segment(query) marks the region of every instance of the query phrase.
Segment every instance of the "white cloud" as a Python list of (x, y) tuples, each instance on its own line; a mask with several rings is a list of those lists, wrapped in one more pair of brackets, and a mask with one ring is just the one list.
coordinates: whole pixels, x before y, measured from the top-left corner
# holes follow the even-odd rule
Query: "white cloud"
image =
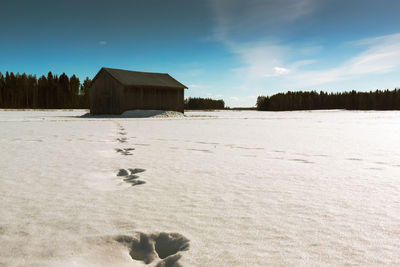
[(302, 86), (312, 86), (345, 80), (350, 80), (362, 76), (383, 74), (392, 72), (400, 69), (400, 34), (394, 34), (392, 35), (383, 36), (361, 40), (351, 43), (354, 45), (361, 45), (366, 46), (365, 50), (359, 54), (347, 60), (338, 66), (325, 70), (303, 71), (300, 68), (289, 80), (293, 85)]
[(274, 67), (274, 71), (276, 75), (284, 75), (289, 73), (290, 71), (290, 70), (285, 68), (279, 67)]
[(99, 44), (102, 45), (106, 45), (108, 43), (105, 41), (99, 41)]

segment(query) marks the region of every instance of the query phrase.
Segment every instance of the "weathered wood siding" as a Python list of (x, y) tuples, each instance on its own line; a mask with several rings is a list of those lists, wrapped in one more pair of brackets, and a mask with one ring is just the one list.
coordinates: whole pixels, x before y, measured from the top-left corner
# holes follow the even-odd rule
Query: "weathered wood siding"
[(91, 87), (90, 100), (90, 114), (121, 114), (120, 99), (121, 92), (123, 88), (111, 75), (104, 71), (102, 71), (97, 78), (94, 83)]
[(156, 88), (144, 88), (133, 87), (129, 88), (124, 88), (121, 97), (121, 106), (122, 110), (142, 109), (163, 110), (168, 110), (175, 111), (184, 112), (184, 89), (178, 89)]

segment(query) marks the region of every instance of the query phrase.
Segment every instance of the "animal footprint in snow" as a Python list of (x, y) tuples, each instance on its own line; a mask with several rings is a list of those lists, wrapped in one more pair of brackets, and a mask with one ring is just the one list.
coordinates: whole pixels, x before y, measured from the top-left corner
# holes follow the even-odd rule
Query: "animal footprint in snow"
[(146, 264), (148, 264), (159, 258), (160, 260), (156, 266), (180, 266), (178, 262), (182, 255), (178, 253), (180, 252), (189, 250), (189, 239), (178, 233), (163, 233), (148, 234), (138, 233), (136, 237), (126, 236), (119, 236), (115, 238), (116, 241), (128, 247), (130, 255), (132, 259), (142, 261)]
[(132, 153), (130, 151), (136, 150), (133, 148), (124, 148), (122, 149), (118, 148), (114, 150), (117, 151), (115, 152), (121, 153), (121, 154), (126, 156), (127, 155), (132, 155)]
[(133, 186), (144, 184), (147, 182), (140, 180), (138, 180), (139, 176), (134, 174), (140, 173), (146, 171), (143, 169), (138, 168), (132, 169), (131, 168), (127, 170), (125, 169), (120, 169), (117, 175), (117, 176), (124, 177), (123, 180), (124, 181), (127, 183), (131, 184)]
[(117, 175), (118, 176), (128, 176), (129, 174), (129, 172), (125, 169), (120, 169)]
[(118, 138), (116, 139), (118, 142), (123, 143), (127, 142), (127, 138), (125, 137), (121, 137), (123, 138)]
[(140, 173), (145, 171), (145, 169), (135, 168), (134, 169), (130, 168), (131, 169), (128, 169), (132, 175), (133, 174)]

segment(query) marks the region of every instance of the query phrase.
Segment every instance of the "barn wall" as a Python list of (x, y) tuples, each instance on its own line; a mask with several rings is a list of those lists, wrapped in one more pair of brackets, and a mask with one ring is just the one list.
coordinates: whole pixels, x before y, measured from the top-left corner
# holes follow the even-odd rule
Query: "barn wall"
[(184, 90), (182, 89), (151, 88), (134, 88), (124, 88), (121, 97), (121, 106), (123, 111), (135, 109), (167, 110), (175, 111), (184, 112)]
[(121, 114), (120, 97), (122, 89), (122, 86), (109, 74), (106, 71), (102, 70), (98, 75), (96, 79), (92, 85), (90, 89), (90, 114)]
[(122, 91), (120, 98), (121, 104), (121, 113), (128, 110), (139, 109), (143, 109), (141, 88), (123, 88)]

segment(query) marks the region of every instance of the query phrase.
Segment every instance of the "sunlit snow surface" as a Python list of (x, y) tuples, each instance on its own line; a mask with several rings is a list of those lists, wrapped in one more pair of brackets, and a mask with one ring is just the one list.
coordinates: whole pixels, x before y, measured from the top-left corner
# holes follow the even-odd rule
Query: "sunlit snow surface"
[[(79, 117), (88, 111), (0, 111), (0, 266), (109, 266), (172, 265), (192, 266), (345, 265), (400, 265), (400, 112), (361, 112), (339, 111), (289, 112), (224, 111), (220, 112), (187, 112), (183, 118), (101, 118)], [(157, 247), (172, 248), (173, 252), (163, 252)]]

